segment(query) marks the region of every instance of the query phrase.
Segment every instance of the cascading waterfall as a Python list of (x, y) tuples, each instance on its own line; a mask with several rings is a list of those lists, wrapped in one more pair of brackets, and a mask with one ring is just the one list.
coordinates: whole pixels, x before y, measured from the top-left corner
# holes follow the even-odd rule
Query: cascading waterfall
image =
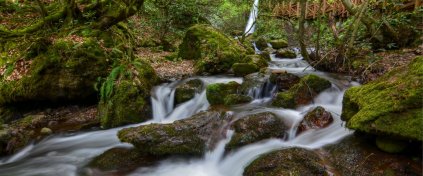
[[(314, 99), (314, 103), (294, 109), (275, 108), (267, 106), (276, 87), (266, 83), (257, 88), (251, 89), (249, 95), (256, 99), (250, 103), (229, 108), (234, 116), (241, 118), (246, 115), (263, 112), (272, 112), (284, 121), (289, 127), (287, 139), (272, 139), (248, 145), (225, 155), (225, 146), (229, 141), (233, 131), (227, 131), (227, 138), (221, 141), (213, 151), (209, 151), (203, 158), (191, 159), (184, 158), (164, 160), (155, 166), (139, 168), (129, 175), (136, 176), (140, 175), (161, 176), (183, 175), (190, 176), (241, 176), (245, 167), (256, 158), (262, 154), (296, 146), (311, 149), (318, 148), (337, 141), (352, 133), (343, 127), (340, 118), (343, 93), (347, 87), (357, 85), (353, 82), (350, 82), (343, 78), (316, 71), (298, 55), (296, 59), (277, 58), (272, 54), (269, 66), (269, 70), (283, 70), (300, 76), (311, 73), (321, 76), (332, 82), (333, 86), (320, 94)], [(85, 168), (87, 163), (96, 156), (113, 147), (132, 147), (131, 145), (120, 143), (116, 135), (119, 130), (126, 127), (74, 134), (62, 135), (53, 135), (35, 144), (29, 145), (24, 149), (12, 156), (0, 160), (0, 176), (8, 176), (12, 175), (29, 176), (43, 175), (50, 176), (60, 175), (64, 176), (89, 175), (90, 171)], [(192, 79), (199, 79), (206, 85), (213, 83), (235, 81), (241, 83), (243, 78), (223, 77), (196, 77), (181, 81), (177, 81), (156, 86), (152, 91), (151, 99), (154, 118), (148, 122), (132, 125), (125, 127), (144, 125), (154, 123), (170, 123), (176, 120), (186, 118), (203, 110), (208, 109), (209, 105), (207, 101), (205, 89), (196, 94), (194, 98), (175, 107), (174, 100), (175, 90), (178, 85)], [(334, 122), (326, 128), (306, 131), (297, 136), (295, 130), (307, 111), (316, 106), (322, 106), (334, 116)], [(245, 32), (249, 34), (254, 32), (258, 9), (258, 0), (255, 0)]]
[(249, 34), (251, 34), (255, 32), (256, 20), (258, 16), (258, 10), (259, 0), (254, 0), (253, 6), (251, 10), (249, 18), (244, 32), (246, 35)]

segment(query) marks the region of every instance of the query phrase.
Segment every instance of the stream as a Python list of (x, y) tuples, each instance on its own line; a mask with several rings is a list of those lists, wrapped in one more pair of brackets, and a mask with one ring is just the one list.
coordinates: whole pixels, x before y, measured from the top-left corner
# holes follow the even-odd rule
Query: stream
[[(241, 176), (245, 167), (262, 154), (281, 149), (293, 147), (300, 147), (310, 149), (315, 149), (335, 142), (353, 133), (343, 127), (340, 117), (342, 106), (342, 99), (345, 89), (359, 84), (348, 81), (346, 77), (326, 73), (314, 70), (297, 52), (297, 58), (291, 59), (277, 58), (272, 54), (268, 69), (275, 70), (285, 70), (290, 73), (300, 76), (313, 73), (332, 82), (332, 87), (319, 94), (311, 104), (294, 109), (275, 108), (270, 106), (271, 98), (275, 92), (274, 85), (265, 84), (259, 88), (251, 89), (249, 95), (255, 98), (251, 103), (230, 107), (230, 111), (236, 117), (262, 112), (271, 112), (283, 119), (285, 123), (289, 125), (288, 139), (271, 139), (245, 146), (233, 152), (225, 154), (225, 146), (234, 131), (228, 130), (226, 139), (222, 140), (213, 151), (209, 151), (201, 158), (175, 158), (164, 160), (153, 166), (140, 168), (128, 175), (135, 176), (141, 175), (154, 176)], [(193, 79), (200, 79), (204, 85), (215, 83), (226, 83), (232, 81), (242, 83), (243, 79), (238, 77), (224, 76), (209, 76), (205, 77), (194, 77), (157, 86), (153, 89), (151, 98), (154, 119), (143, 123), (112, 129), (71, 134), (53, 135), (35, 144), (31, 144), (14, 155), (0, 159), (0, 176), (36, 176), (40, 175), (57, 176), (90, 175), (90, 169), (85, 167), (94, 157), (113, 147), (132, 147), (132, 145), (121, 143), (116, 135), (119, 130), (126, 127), (144, 125), (154, 123), (170, 123), (174, 121), (189, 117), (201, 111), (207, 110), (210, 106), (207, 101), (205, 88), (192, 99), (175, 107), (174, 102), (175, 89), (178, 85)], [(296, 129), (306, 112), (317, 106), (322, 106), (334, 116), (334, 122), (326, 128), (315, 130), (309, 130), (296, 136)], [(257, 16), (258, 0), (255, 0), (250, 17), (246, 30), (249, 34), (254, 32), (255, 18)]]

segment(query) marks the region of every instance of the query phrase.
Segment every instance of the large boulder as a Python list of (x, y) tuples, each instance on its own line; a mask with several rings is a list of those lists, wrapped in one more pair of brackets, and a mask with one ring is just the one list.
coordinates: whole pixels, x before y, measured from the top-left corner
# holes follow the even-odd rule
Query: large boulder
[(206, 89), (206, 94), (208, 102), (212, 105), (223, 104), (224, 104), (225, 100), (224, 102), (225, 97), (231, 94), (237, 94), (240, 86), (240, 84), (234, 81), (232, 81), (228, 83), (217, 83), (208, 85)]
[(298, 106), (299, 105), (303, 105), (308, 103), (317, 95), (324, 90), (331, 87), (331, 83), (328, 80), (324, 79), (312, 74), (302, 77), (300, 81), (300, 82), (291, 87), (288, 91), (284, 92), (281, 92), (277, 94), (272, 103), (273, 106), (281, 107), (286, 108), (294, 108)]
[(331, 164), (332, 168), (340, 175), (350, 176), (363, 175), (373, 175), (377, 176), (396, 175), (421, 175), (422, 171), (421, 148), (409, 149), (409, 153), (406, 155), (392, 154), (381, 151), (375, 146), (373, 136), (355, 134), (347, 137), (334, 144), (330, 144), (324, 147), (322, 152), (324, 155), (326, 162)]
[(351, 88), (346, 91), (344, 97), (343, 102), (342, 119), (347, 122), (346, 127), (359, 131), (392, 138), (419, 141), (423, 141), (423, 110), (422, 106), (423, 88), (423, 57), (417, 57), (409, 65), (394, 70), (388, 73), (376, 80), (365, 85)]
[[(133, 76), (126, 76), (121, 74), (119, 81), (115, 82), (105, 82), (100, 92), (101, 94), (101, 99), (98, 106), (99, 116), (103, 128), (110, 128), (144, 121), (152, 118), (151, 106), (149, 101), (151, 88), (159, 81), (152, 67), (148, 64), (140, 60), (141, 64), (131, 65), (130, 67), (135, 70)], [(111, 84), (110, 94), (107, 93), (110, 86), (106, 84)], [(126, 69), (122, 67), (122, 72)], [(115, 73), (112, 70), (111, 74)]]
[(175, 105), (177, 105), (185, 102), (193, 98), (194, 98), (195, 94), (200, 93), (203, 87), (203, 82), (199, 79), (194, 79), (186, 82), (177, 86), (175, 90)]
[(224, 130), (228, 125), (232, 118), (233, 117), (223, 112), (210, 111), (206, 112), (202, 112), (186, 119), (176, 121), (170, 124), (152, 124), (129, 128), (119, 131), (118, 136), (121, 141), (133, 144), (137, 149), (139, 151), (146, 154), (159, 155), (179, 154), (184, 155), (201, 155), (206, 151), (214, 148), (217, 142), (225, 137)]
[(236, 148), (262, 140), (266, 139), (275, 138), (285, 138), (287, 128), (284, 123), (282, 119), (269, 112), (264, 112), (262, 113), (248, 115), (234, 122), (232, 126), (235, 132), (230, 141), (226, 146), (228, 149), (232, 149)]
[(239, 43), (235, 40), (219, 31), (211, 26), (202, 24), (200, 25), (194, 25), (188, 29), (182, 43), (179, 47), (179, 56), (184, 59), (189, 59), (196, 60), (195, 67), (197, 73), (202, 74), (215, 74), (224, 73), (228, 71), (234, 63), (242, 63), (244, 58), (247, 54), (247, 50)]
[(261, 156), (257, 159), (252, 162), (249, 166), (247, 166), (243, 174), (245, 176), (259, 176), (263, 175), (270, 176), (279, 176), (302, 175), (327, 175), (326, 169), (322, 161), (319, 157), (315, 152), (304, 149), (298, 148), (289, 148), (291, 149), (278, 150)]
[(7, 78), (0, 81), (0, 104), (3, 108), (12, 107), (19, 107), (28, 108), (36, 105), (49, 103), (54, 104), (60, 104), (78, 101), (79, 102), (84, 101), (89, 102), (96, 101), (97, 93), (94, 87), (98, 77), (105, 77), (108, 73), (108, 67), (110, 64), (104, 51), (97, 40), (93, 38), (85, 38), (79, 43), (75, 43), (66, 38), (60, 38), (47, 45), (47, 49), (39, 52), (35, 57), (27, 61), (23, 60), (15, 62), (16, 67), (9, 76), (1, 74)]
[(333, 118), (330, 112), (326, 111), (323, 107), (319, 106), (306, 114), (304, 118), (299, 124), (297, 133), (300, 133), (307, 130), (312, 129), (317, 129), (324, 128), (328, 126), (333, 122)]

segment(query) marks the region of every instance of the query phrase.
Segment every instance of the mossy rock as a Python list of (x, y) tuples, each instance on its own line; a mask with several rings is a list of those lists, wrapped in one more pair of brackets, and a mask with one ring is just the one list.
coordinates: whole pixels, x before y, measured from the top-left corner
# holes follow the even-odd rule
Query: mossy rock
[(249, 96), (237, 94), (229, 94), (231, 95), (227, 95), (224, 99), (224, 105), (229, 106), (239, 104), (247, 103), (252, 101), (252, 98)]
[(289, 49), (279, 49), (278, 51), (277, 49), (275, 56), (279, 58), (296, 58), (297, 56), (295, 52)]
[(101, 126), (104, 128), (108, 128), (120, 126), (128, 124), (138, 123), (152, 118), (152, 113), (149, 100), (152, 87), (159, 81), (157, 76), (152, 68), (148, 63), (140, 61), (142, 64), (138, 67), (134, 67), (137, 71), (138, 75), (132, 78), (128, 77), (124, 77), (118, 82), (114, 83), (113, 87), (113, 91), (110, 97), (102, 98), (98, 106), (98, 111), (101, 122)]
[(274, 70), (276, 71), (272, 71), (269, 80), (271, 83), (276, 85), (279, 91), (284, 91), (288, 90), (295, 85), (300, 82), (300, 77), (297, 76), (291, 73), (289, 73), (285, 71), (280, 71)]
[(227, 72), (231, 67), (234, 63), (239, 62), (246, 56), (247, 50), (239, 43), (235, 40), (219, 31), (211, 26), (207, 25), (199, 24), (201, 25), (194, 25), (188, 29), (182, 43), (179, 47), (179, 56), (184, 59), (196, 60), (195, 67), (197, 73), (202, 74), (218, 74)]
[(247, 63), (250, 63), (255, 65), (259, 68), (263, 68), (268, 66), (268, 61), (271, 61), (266, 58), (261, 56), (262, 55), (247, 55), (244, 61)]
[(94, 38), (85, 38), (83, 42), (77, 45), (72, 42), (64, 39), (58, 39), (49, 47), (47, 51), (37, 55), (37, 57), (32, 59), (29, 70), (22, 78), (10, 81), (4, 80), (0, 80), (0, 105), (14, 105), (19, 104), (21, 105), (36, 102), (48, 102), (55, 103), (63, 101), (71, 102), (72, 101), (91, 101), (97, 97), (97, 93), (94, 88), (94, 84), (97, 82), (97, 78), (107, 75), (107, 68), (109, 64), (101, 47)]
[(263, 50), (268, 47), (267, 41), (264, 37), (261, 37), (257, 38), (257, 39), (255, 43), (256, 47), (260, 50)]
[(399, 140), (393, 139), (389, 139), (385, 137), (377, 137), (375, 142), (377, 147), (383, 151), (390, 153), (398, 153), (402, 152), (406, 149), (407, 145), (407, 142)]
[(281, 107), (286, 108), (294, 108), (300, 105), (304, 105), (310, 102), (316, 96), (321, 92), (326, 89), (331, 87), (331, 83), (327, 80), (312, 74), (305, 76), (296, 84), (287, 91), (285, 92), (279, 92), (274, 99), (272, 103), (273, 106)]
[(150, 124), (137, 127), (127, 128), (119, 131), (118, 136), (121, 141), (133, 144), (139, 152), (156, 156), (171, 155), (202, 155), (208, 150), (213, 149), (215, 146), (222, 138), (221, 132), (231, 120), (232, 117), (223, 112), (211, 111), (206, 111), (185, 119), (176, 121), (170, 124)]
[(259, 69), (257, 65), (250, 63), (236, 63), (232, 65), (232, 69), (235, 75), (238, 76), (244, 76), (258, 71)]
[(245, 116), (236, 121), (232, 126), (235, 132), (230, 141), (225, 147), (229, 149), (234, 149), (256, 142), (267, 139), (274, 138), (285, 138), (287, 128), (282, 120), (272, 113), (268, 112), (262, 112), (264, 113), (259, 113)]
[(284, 39), (278, 39), (276, 40), (272, 40), (269, 42), (272, 46), (274, 49), (279, 49), (288, 47), (288, 42)]
[(159, 159), (156, 157), (154, 157), (143, 154), (134, 149), (130, 148), (125, 148), (119, 147), (121, 148), (113, 148), (106, 151), (100, 155), (95, 157), (88, 165), (89, 167), (101, 170), (102, 171), (128, 172), (132, 171), (140, 167), (145, 166), (149, 166), (155, 163)]
[(255, 160), (249, 165), (246, 168), (243, 174), (245, 176), (277, 176), (306, 175), (326, 175), (326, 169), (318, 155), (315, 152), (304, 149), (298, 148), (291, 148), (289, 149), (285, 149), (272, 152), (261, 156)]
[(228, 83), (217, 83), (208, 85), (206, 89), (206, 94), (208, 102), (212, 105), (223, 104), (224, 104), (224, 99), (227, 95), (232, 94), (237, 94), (240, 84), (234, 81), (232, 81)]
[(342, 119), (347, 122), (346, 127), (368, 133), (375, 134), (379, 136), (389, 136), (393, 138), (405, 139), (410, 140), (423, 141), (423, 111), (421, 99), (423, 96), (423, 57), (417, 57), (408, 65), (394, 70), (388, 73), (376, 80), (362, 86), (350, 88), (345, 92), (343, 102)]
[(177, 86), (177, 87), (175, 91), (175, 105), (177, 105), (185, 102), (191, 99), (196, 95), (194, 94), (200, 93), (200, 92), (202, 89), (203, 85), (202, 81), (198, 79), (193, 79), (195, 80), (190, 80), (187, 82)]

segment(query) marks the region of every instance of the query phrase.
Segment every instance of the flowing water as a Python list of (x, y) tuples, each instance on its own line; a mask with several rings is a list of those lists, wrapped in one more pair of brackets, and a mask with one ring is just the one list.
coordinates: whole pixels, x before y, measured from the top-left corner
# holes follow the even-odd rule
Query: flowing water
[(256, 24), (256, 20), (258, 16), (258, 10), (259, 0), (254, 0), (253, 6), (251, 10), (250, 14), (246, 27), (244, 31), (245, 34), (250, 34), (254, 33)]
[[(227, 134), (227, 138), (219, 143), (214, 151), (210, 151), (202, 158), (189, 159), (185, 158), (164, 160), (155, 166), (139, 168), (129, 175), (172, 176), (240, 176), (247, 165), (262, 154), (277, 150), (296, 146), (311, 149), (318, 148), (337, 141), (352, 133), (343, 127), (339, 116), (341, 112), (342, 98), (345, 89), (356, 84), (348, 81), (345, 77), (316, 71), (300, 57), (292, 59), (277, 58), (272, 54), (269, 66), (270, 70), (283, 70), (301, 76), (312, 73), (325, 78), (332, 82), (332, 87), (318, 95), (311, 104), (294, 109), (272, 108), (269, 104), (275, 92), (275, 86), (268, 82), (257, 88), (251, 89), (248, 94), (255, 99), (250, 103), (229, 108), (235, 117), (241, 118), (246, 115), (262, 112), (272, 112), (283, 120), (290, 127), (287, 139), (272, 139), (248, 145), (225, 155), (225, 145), (230, 139), (233, 132), (229, 130)], [(126, 127), (64, 135), (53, 135), (35, 144), (29, 145), (18, 153), (12, 156), (0, 159), (0, 176), (36, 176), (40, 175), (53, 176), (58, 175), (62, 176), (85, 175), (91, 173), (85, 166), (92, 158), (113, 147), (132, 147), (131, 145), (120, 143), (116, 135), (119, 130)], [(153, 89), (151, 99), (154, 118), (147, 122), (130, 126), (146, 125), (152, 123), (168, 123), (185, 118), (209, 108), (204, 87), (194, 98), (175, 107), (174, 101), (175, 89), (178, 85), (193, 79), (199, 79), (206, 85), (213, 83), (235, 81), (242, 83), (242, 78), (224, 76), (196, 77), (157, 86)], [(333, 114), (335, 120), (331, 125), (323, 129), (311, 130), (302, 133), (298, 136), (295, 135), (297, 126), (307, 111), (316, 106), (322, 106)], [(254, 32), (255, 19), (258, 11), (258, 0), (255, 0), (246, 29), (248, 33)]]

